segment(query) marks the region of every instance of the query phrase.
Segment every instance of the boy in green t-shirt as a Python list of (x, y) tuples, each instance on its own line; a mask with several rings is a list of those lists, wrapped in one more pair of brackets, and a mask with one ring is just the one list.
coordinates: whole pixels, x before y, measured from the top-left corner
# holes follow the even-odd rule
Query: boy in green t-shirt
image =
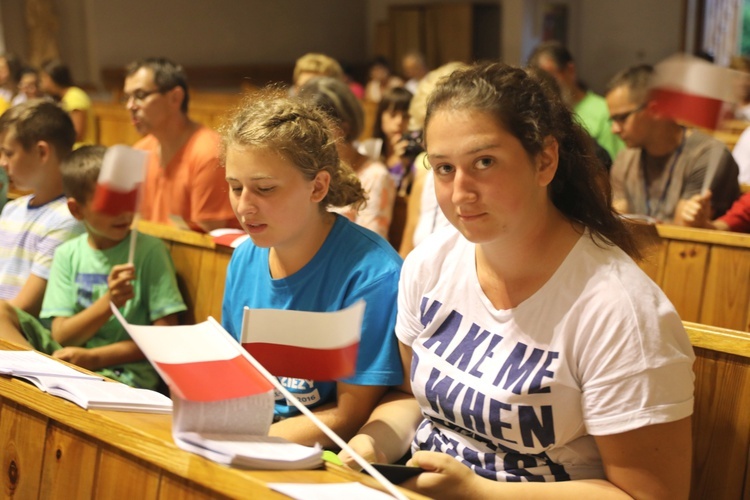
[(87, 233), (65, 243), (56, 250), (39, 320), (19, 309), (3, 308), (0, 312), (0, 337), (21, 344), (27, 344), (45, 353), (136, 387), (155, 388), (159, 382), (157, 374), (111, 312), (109, 302), (113, 302), (131, 324), (172, 326), (178, 323), (178, 313), (186, 309), (178, 288), (172, 261), (167, 249), (160, 239), (141, 234), (137, 238), (133, 264), (127, 264), (134, 212), (124, 212), (117, 215), (109, 215), (94, 211), (92, 205), (94, 191), (106, 148), (102, 146), (86, 146), (77, 150), (62, 164), (63, 186), (70, 212), (86, 226)]

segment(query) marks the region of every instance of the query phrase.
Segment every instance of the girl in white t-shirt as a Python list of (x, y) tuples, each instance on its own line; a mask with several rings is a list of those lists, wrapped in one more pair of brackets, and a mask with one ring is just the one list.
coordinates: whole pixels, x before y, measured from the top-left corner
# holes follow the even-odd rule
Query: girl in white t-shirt
[(456, 72), (439, 84), (429, 99), (425, 128), (426, 146), (438, 203), (452, 226), (434, 234), (408, 256), (401, 274), (396, 331), (405, 372), (411, 375), (402, 390), (381, 404), (351, 444), (370, 459), (397, 460), (413, 436), (411, 464), (425, 471), (403, 485), (436, 498), (545, 497), (607, 498), (612, 497), (686, 498), (689, 492), (691, 455), (690, 417), (693, 407), (692, 348), (678, 316), (666, 297), (632, 260), (639, 253), (627, 229), (612, 210), (604, 172), (596, 162), (592, 143), (563, 104), (523, 70), (496, 63)]

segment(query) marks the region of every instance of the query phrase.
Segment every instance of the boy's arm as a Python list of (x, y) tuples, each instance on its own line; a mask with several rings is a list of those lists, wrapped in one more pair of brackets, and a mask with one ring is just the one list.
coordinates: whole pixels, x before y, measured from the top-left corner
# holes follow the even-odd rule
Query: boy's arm
[(102, 326), (108, 321), (112, 314), (109, 304), (112, 302), (119, 308), (134, 296), (133, 286), (131, 282), (134, 277), (134, 268), (132, 264), (114, 265), (108, 279), (108, 291), (87, 308), (70, 317), (55, 317), (52, 323), (51, 334), (54, 340), (64, 346), (79, 346), (91, 339)]
[(21, 309), (34, 316), (38, 316), (40, 312), (45, 291), (47, 284), (47, 280), (30, 273), (26, 282), (16, 296), (8, 301), (12, 306)]
[[(142, 360), (146, 358), (133, 340), (126, 340), (103, 346), (93, 348), (75, 347), (65, 347), (53, 353), (54, 357), (87, 369), (94, 371), (109, 367)], [(155, 326), (173, 326), (178, 324), (178, 314), (172, 314), (153, 321)]]
[(126, 340), (111, 344), (94, 348), (74, 347), (65, 347), (52, 353), (54, 357), (87, 369), (93, 371), (99, 370), (104, 368), (142, 360), (145, 357), (133, 340)]

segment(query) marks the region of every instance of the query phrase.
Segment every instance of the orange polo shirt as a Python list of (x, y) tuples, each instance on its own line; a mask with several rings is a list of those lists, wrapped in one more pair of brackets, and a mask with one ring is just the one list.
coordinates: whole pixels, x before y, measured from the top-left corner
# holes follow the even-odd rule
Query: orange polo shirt
[(228, 185), (225, 179), (225, 170), (220, 164), (218, 157), (220, 139), (216, 132), (204, 126), (200, 126), (164, 168), (160, 166), (159, 155), (159, 143), (153, 135), (148, 135), (135, 144), (134, 148), (144, 150), (149, 153), (146, 177), (142, 191), (141, 214), (145, 220), (174, 225), (173, 216), (182, 218), (192, 230), (202, 231), (196, 222), (204, 221), (227, 220), (226, 227), (240, 227), (230, 205), (228, 194)]

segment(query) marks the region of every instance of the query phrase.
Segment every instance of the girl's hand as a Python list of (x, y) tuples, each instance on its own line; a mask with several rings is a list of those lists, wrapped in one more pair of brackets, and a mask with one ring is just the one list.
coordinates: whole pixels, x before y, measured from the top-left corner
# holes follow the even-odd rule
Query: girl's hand
[(447, 454), (437, 452), (417, 451), (406, 465), (422, 468), (425, 472), (399, 485), (429, 497), (442, 499), (463, 498), (479, 498), (480, 494), (476, 491), (478, 482), (483, 480), (469, 468)]
[[(374, 438), (370, 436), (362, 434), (357, 434), (348, 443), (353, 449), (369, 463), (388, 463), (385, 454), (376, 447)], [(338, 456), (346, 466), (358, 471), (363, 468), (343, 449)]]

